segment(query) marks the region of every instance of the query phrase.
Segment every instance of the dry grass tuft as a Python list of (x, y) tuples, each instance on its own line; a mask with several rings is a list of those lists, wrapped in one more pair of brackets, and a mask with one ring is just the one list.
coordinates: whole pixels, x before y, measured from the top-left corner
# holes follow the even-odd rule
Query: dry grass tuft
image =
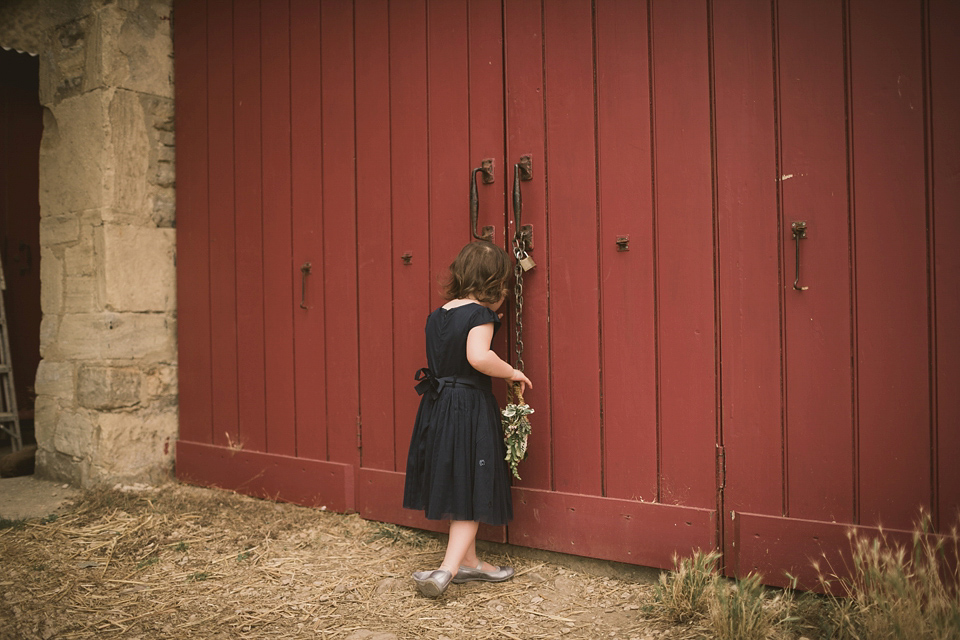
[(910, 640), (957, 640), (960, 636), (960, 569), (957, 561), (960, 556), (960, 537), (956, 526), (946, 535), (933, 535), (930, 514), (922, 513), (914, 530), (911, 547), (893, 544), (882, 531), (879, 538), (860, 537), (851, 532), (850, 536), (853, 564), (850, 578), (820, 578), (826, 591), (836, 582), (843, 597), (831, 598), (829, 622), (834, 638), (855, 640), (879, 638)]
[(717, 563), (721, 555), (716, 551), (704, 552), (698, 550), (690, 557), (679, 558), (676, 554), (673, 559), (674, 568), (672, 572), (661, 574), (654, 595), (654, 602), (657, 606), (658, 612), (666, 621), (680, 624), (692, 621), (702, 616), (706, 611), (708, 593), (716, 577)]

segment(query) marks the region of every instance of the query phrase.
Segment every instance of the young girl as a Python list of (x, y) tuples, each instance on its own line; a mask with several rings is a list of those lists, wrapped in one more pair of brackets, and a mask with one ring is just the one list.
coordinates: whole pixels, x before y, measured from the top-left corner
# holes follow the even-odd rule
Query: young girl
[(413, 577), (421, 593), (434, 598), (442, 594), (450, 582), (461, 583), (475, 580), (497, 582), (509, 579), (515, 573), (511, 567), (498, 567), (479, 561), (474, 543), (480, 521), (493, 525), (502, 525), (512, 518), (509, 471), (506, 463), (499, 408), (491, 390), (491, 376), (521, 383), (523, 389), (532, 385), (527, 377), (497, 356), (491, 349), (491, 341), (501, 322), (496, 312), (507, 294), (506, 283), (511, 274), (510, 256), (501, 248), (485, 240), (466, 245), (451, 265), (446, 297), (450, 300), (428, 316), (425, 330), (428, 367), (417, 372), (417, 392), (422, 396), (409, 449), (403, 507), (425, 511), (427, 519), (450, 519), (449, 538), (445, 556), (438, 570), (414, 572)]

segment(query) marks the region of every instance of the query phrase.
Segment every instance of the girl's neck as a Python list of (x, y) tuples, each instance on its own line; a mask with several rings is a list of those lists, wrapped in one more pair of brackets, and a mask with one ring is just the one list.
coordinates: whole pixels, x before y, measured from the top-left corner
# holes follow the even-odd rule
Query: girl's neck
[(470, 297), (465, 297), (452, 300), (443, 305), (443, 309), (451, 309), (470, 304), (478, 304), (490, 308), (490, 306), (474, 298)]

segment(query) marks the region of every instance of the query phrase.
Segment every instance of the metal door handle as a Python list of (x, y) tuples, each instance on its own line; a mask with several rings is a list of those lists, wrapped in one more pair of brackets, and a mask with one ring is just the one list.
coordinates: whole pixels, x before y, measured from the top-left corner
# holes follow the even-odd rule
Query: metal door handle
[(494, 182), (494, 159), (484, 159), (480, 167), (476, 168), (471, 171), (470, 185), (470, 230), (473, 238), (482, 240), (493, 241), (494, 235), (494, 226), (484, 226), (480, 234), (477, 233), (479, 201), (478, 196), (477, 182), (476, 178), (478, 173), (483, 173), (483, 180), (484, 184), (489, 184)]
[(532, 224), (522, 225), (522, 199), (520, 182), (532, 180), (532, 157), (527, 154), (521, 156), (520, 160), (514, 167), (513, 204), (515, 231), (515, 243), (517, 251), (523, 254), (533, 249)]
[(302, 282), (300, 309), (306, 309), (310, 308), (305, 304), (306, 286), (306, 278), (311, 272), (312, 266), (310, 262), (306, 262), (301, 266)]
[(810, 287), (804, 286), (799, 286), (800, 276), (800, 239), (806, 239), (807, 221), (795, 221), (791, 223), (792, 235), (795, 241), (796, 249), (796, 264), (795, 271), (796, 277), (792, 287), (798, 291), (805, 291)]

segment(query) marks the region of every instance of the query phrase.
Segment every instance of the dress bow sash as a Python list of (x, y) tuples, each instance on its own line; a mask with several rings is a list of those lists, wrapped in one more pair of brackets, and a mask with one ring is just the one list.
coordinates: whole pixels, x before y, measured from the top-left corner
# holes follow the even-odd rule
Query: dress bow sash
[(484, 388), (480, 380), (468, 377), (449, 376), (437, 377), (429, 368), (423, 367), (415, 375), (415, 380), (419, 383), (414, 386), (419, 396), (429, 392), (435, 400), (446, 386), (453, 387), (460, 385), (480, 389)]

